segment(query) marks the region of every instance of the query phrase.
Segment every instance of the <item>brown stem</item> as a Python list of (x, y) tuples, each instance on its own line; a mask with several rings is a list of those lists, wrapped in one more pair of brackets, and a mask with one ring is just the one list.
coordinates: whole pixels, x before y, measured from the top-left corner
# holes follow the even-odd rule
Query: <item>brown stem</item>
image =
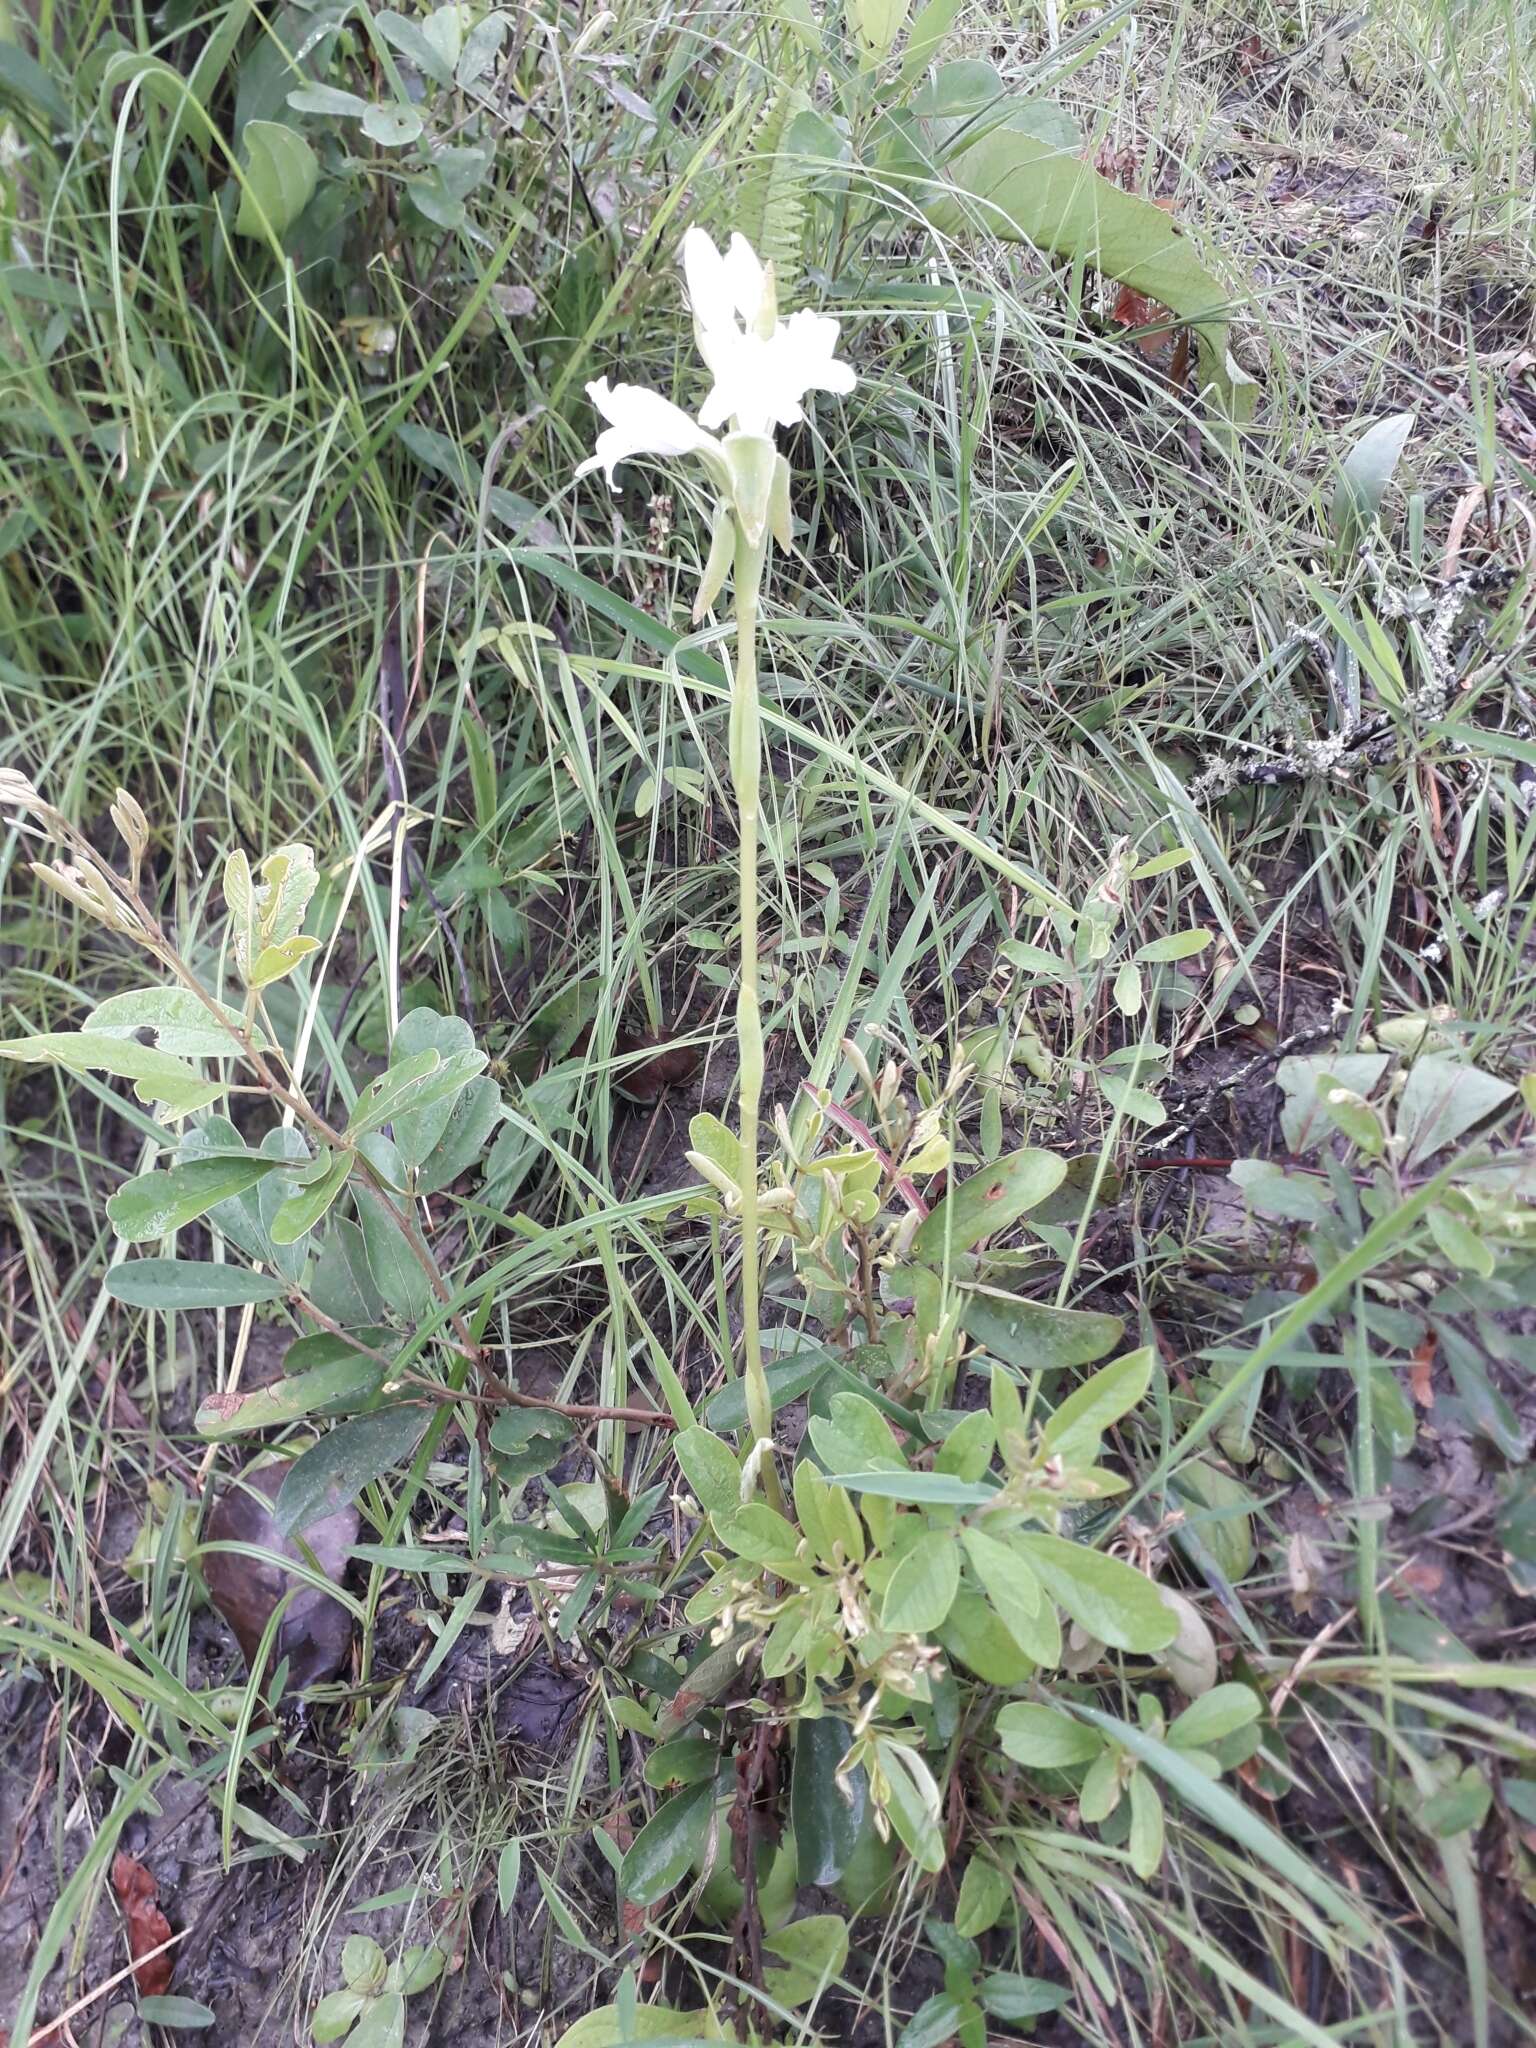
[(491, 1375), (486, 1376), (488, 1390), (478, 1393), (454, 1392), (425, 1377), (407, 1372), (397, 1375), (402, 1383), (419, 1389), (444, 1403), (455, 1403), (466, 1400), (481, 1405), (526, 1407), (559, 1414), (576, 1420), (591, 1421), (611, 1420), (675, 1430), (678, 1426), (673, 1417), (664, 1411), (649, 1408), (561, 1402), (555, 1399), (523, 1393)]

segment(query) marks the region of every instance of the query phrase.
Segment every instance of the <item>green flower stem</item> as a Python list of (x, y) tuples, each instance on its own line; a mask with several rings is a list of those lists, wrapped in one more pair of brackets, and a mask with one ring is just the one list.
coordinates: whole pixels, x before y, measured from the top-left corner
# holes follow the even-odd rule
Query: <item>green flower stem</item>
[[(758, 604), (768, 545), (766, 535), (752, 544), (738, 525), (735, 556), (736, 658), (730, 719), (730, 764), (738, 811), (739, 853), (740, 979), (737, 1006), (742, 1263), (741, 1270), (743, 1371), (748, 1418), (753, 1440), (772, 1439), (772, 1408), (763, 1359), (759, 1315), (758, 1127), (765, 1066), (759, 996), (758, 923), (758, 866), (761, 753), (757, 669)], [(783, 1505), (777, 1473), (769, 1459), (762, 1472), (770, 1503)]]

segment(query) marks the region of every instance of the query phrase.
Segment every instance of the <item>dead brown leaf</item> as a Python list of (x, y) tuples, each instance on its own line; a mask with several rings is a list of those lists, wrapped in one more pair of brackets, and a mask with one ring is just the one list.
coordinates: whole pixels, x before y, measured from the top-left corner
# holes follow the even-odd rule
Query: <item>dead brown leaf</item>
[(148, 1869), (120, 1850), (114, 1857), (111, 1875), (112, 1887), (122, 1909), (127, 1926), (130, 1955), (134, 1962), (134, 1981), (141, 1996), (162, 1996), (169, 1990), (174, 1970), (174, 1958), (170, 1953), (150, 1954), (171, 1939), (172, 1929), (158, 1902), (156, 1883)]

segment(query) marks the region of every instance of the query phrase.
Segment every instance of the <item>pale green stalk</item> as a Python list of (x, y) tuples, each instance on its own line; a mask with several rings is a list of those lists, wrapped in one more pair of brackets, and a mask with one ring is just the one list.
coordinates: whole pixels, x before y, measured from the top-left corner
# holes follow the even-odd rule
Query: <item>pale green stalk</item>
[[(737, 1015), (742, 1262), (741, 1277), (743, 1368), (749, 1425), (754, 1442), (772, 1437), (772, 1408), (763, 1359), (759, 1316), (758, 1133), (764, 1066), (759, 990), (758, 931), (758, 862), (761, 753), (757, 673), (757, 638), (759, 597), (768, 544), (765, 536), (753, 545), (738, 527), (735, 562), (736, 658), (731, 707), (730, 762), (738, 810), (739, 857), (740, 976)], [(764, 1469), (765, 1490), (775, 1505), (783, 1499), (771, 1461)]]

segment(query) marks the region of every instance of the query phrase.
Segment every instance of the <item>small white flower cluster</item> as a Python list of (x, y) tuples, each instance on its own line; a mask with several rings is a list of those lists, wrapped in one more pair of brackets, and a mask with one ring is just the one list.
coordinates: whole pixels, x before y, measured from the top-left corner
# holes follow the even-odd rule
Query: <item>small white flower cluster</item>
[[(696, 419), (657, 392), (629, 383), (610, 385), (606, 377), (587, 384), (588, 395), (608, 424), (596, 440), (595, 453), (576, 469), (578, 478), (601, 468), (614, 490), (617, 466), (638, 457), (701, 456), (728, 502), (740, 506), (742, 477), (771, 471), (772, 431), (804, 420), (803, 400), (811, 390), (847, 395), (856, 384), (853, 368), (835, 358), (839, 321), (804, 309), (781, 321), (771, 267), (765, 267), (744, 237), (735, 233), (723, 255), (706, 232), (693, 227), (684, 234), (681, 253), (697, 347), (714, 381)], [(729, 425), (723, 441), (713, 430)], [(737, 450), (743, 439), (756, 447)]]

